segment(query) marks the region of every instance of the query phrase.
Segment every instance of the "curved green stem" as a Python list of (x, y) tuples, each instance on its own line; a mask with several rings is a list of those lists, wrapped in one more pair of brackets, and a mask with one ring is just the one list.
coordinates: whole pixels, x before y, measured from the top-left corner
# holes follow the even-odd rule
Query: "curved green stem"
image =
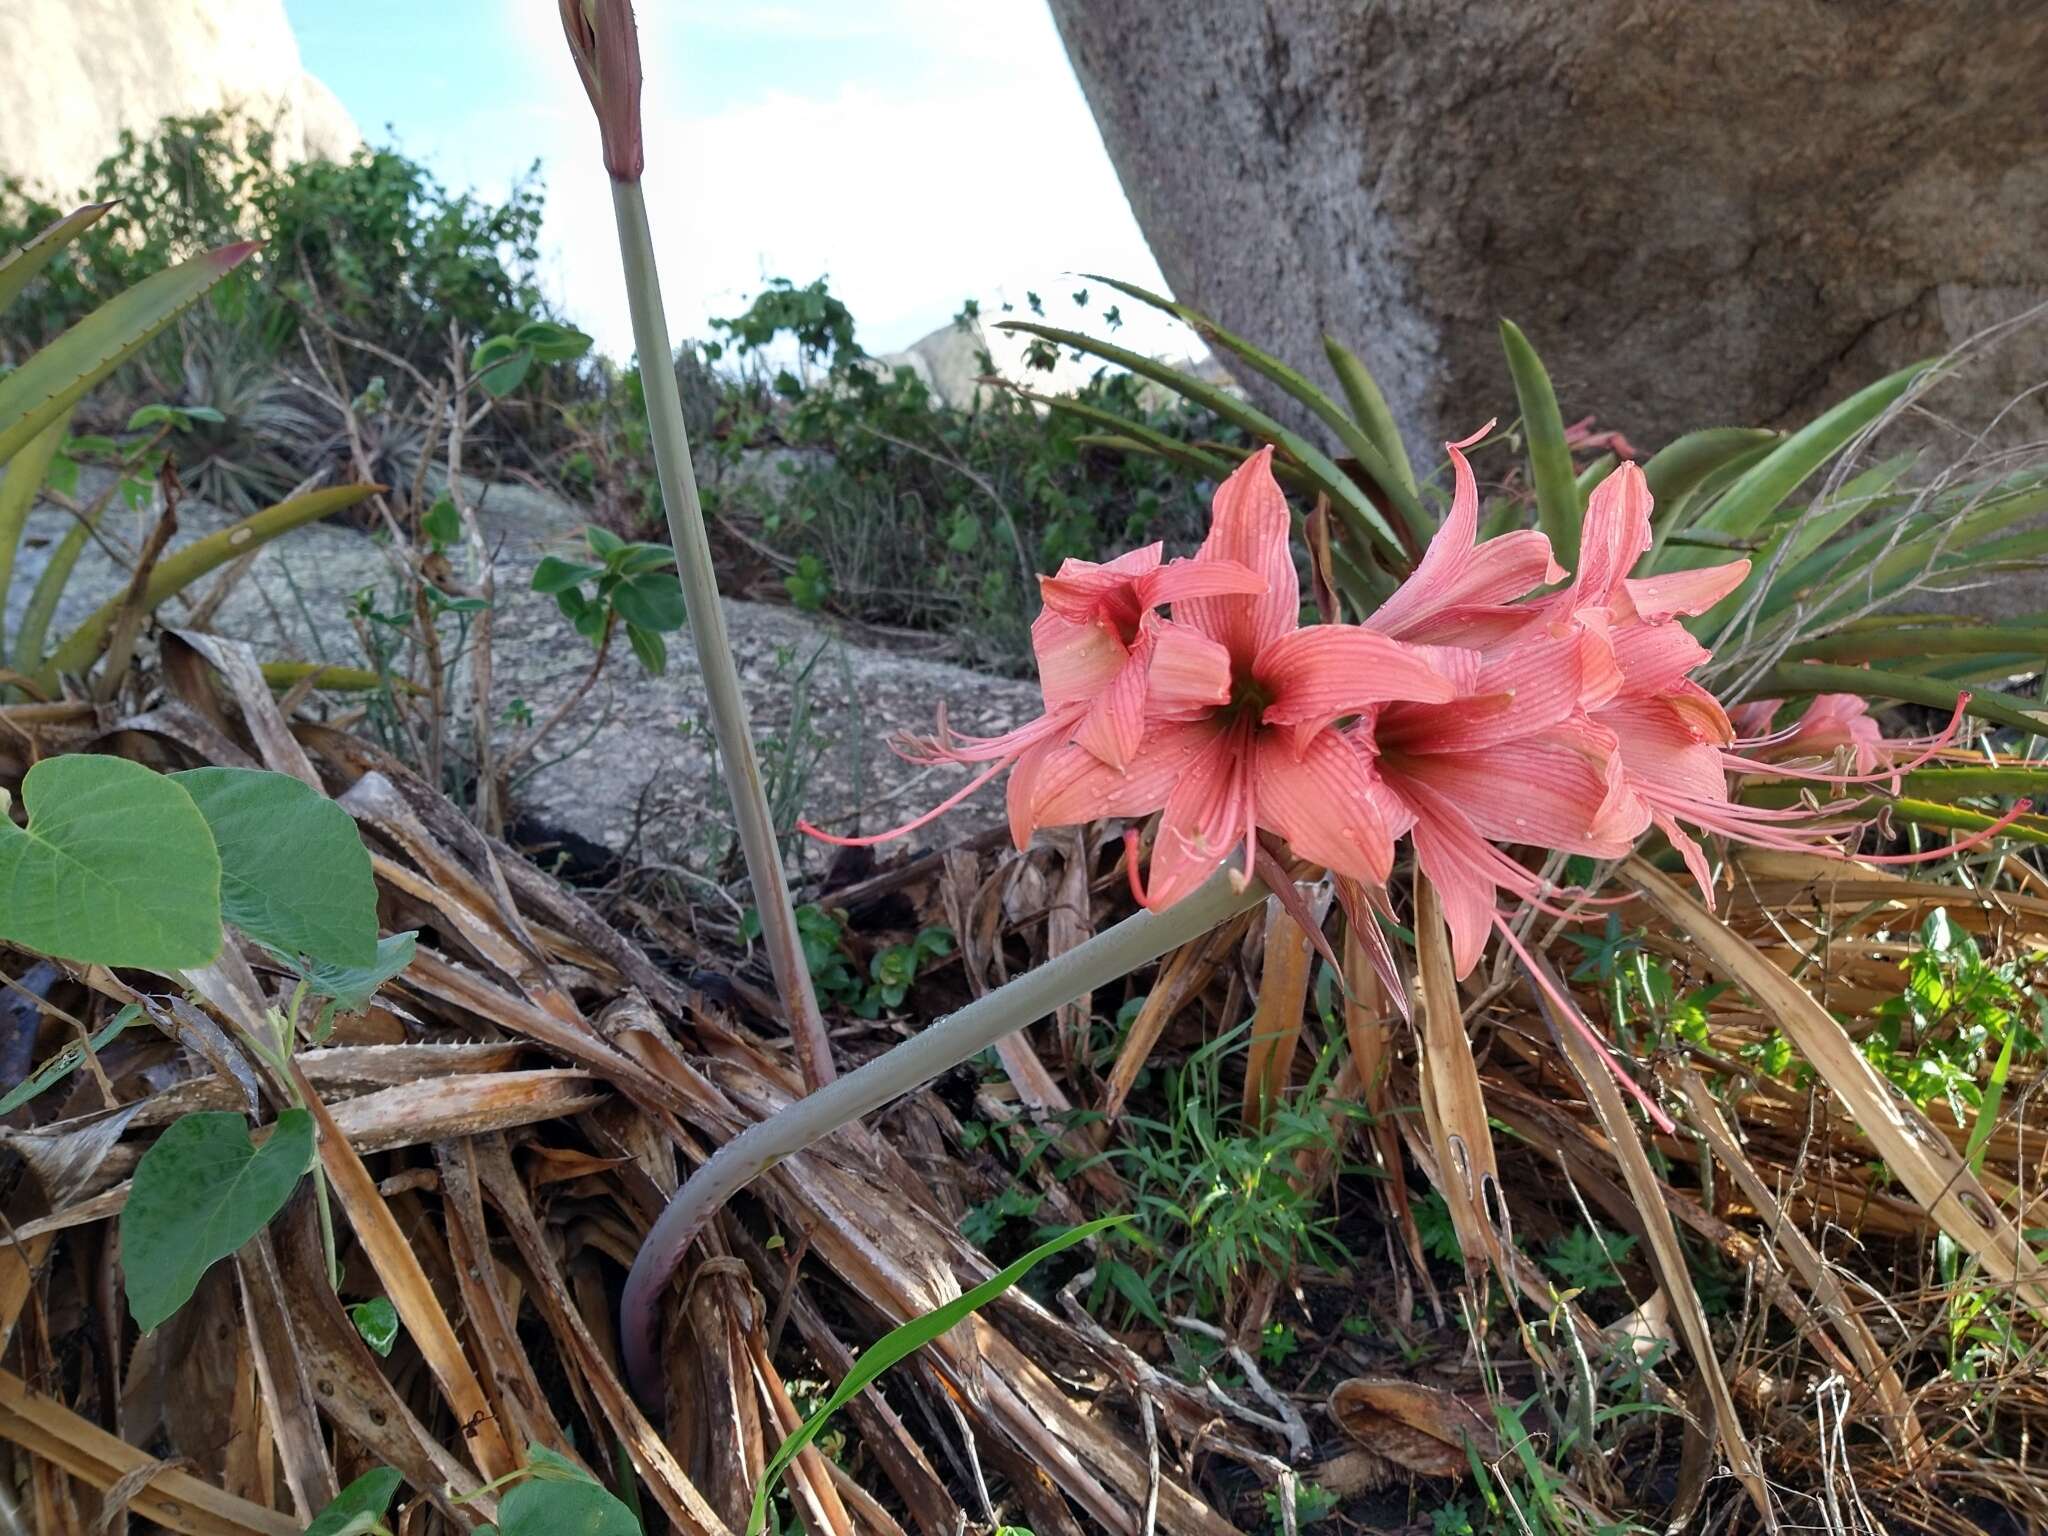
[(786, 1107), (730, 1140), (687, 1180), (651, 1228), (634, 1262), (621, 1302), (622, 1344), (630, 1379), (644, 1401), (659, 1401), (658, 1355), (658, 1302), (696, 1236), (731, 1196), (783, 1160), (816, 1144), (836, 1130), (902, 1096), (1036, 1020), (1190, 941), (1265, 898), (1265, 887), (1256, 879), (1241, 888), (1232, 872), (1222, 869), (1197, 891), (1164, 912), (1142, 912), (985, 995), (858, 1069)]

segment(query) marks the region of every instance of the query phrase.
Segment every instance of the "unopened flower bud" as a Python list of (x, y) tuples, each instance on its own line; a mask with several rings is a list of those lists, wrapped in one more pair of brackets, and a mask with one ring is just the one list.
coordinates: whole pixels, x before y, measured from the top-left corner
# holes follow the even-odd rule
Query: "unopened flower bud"
[(640, 106), (642, 77), (632, 0), (560, 0), (560, 9), (570, 50), (598, 119), (606, 168), (616, 181), (637, 182), (645, 169)]

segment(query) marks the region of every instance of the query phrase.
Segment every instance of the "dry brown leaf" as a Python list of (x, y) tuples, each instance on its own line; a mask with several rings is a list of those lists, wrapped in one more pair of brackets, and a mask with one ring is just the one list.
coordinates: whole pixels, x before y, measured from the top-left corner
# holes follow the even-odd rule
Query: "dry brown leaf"
[(319, 1155), (330, 1186), (412, 1340), (428, 1364), (485, 1480), (500, 1479), (524, 1463), (508, 1442), (410, 1243), (347, 1137), (303, 1074), (294, 1072), (303, 1100), (318, 1124)]
[(1479, 1406), (1448, 1390), (1413, 1382), (1355, 1377), (1339, 1384), (1329, 1396), (1329, 1412), (1338, 1425), (1363, 1447), (1410, 1472), (1429, 1477), (1464, 1478), (1471, 1470), (1468, 1444), (1483, 1462), (1495, 1459), (1501, 1450), (1482, 1398)]
[(183, 1536), (296, 1536), (302, 1527), (289, 1517), (233, 1497), (198, 1479), (172, 1469), (71, 1412), (56, 1400), (30, 1391), (19, 1377), (0, 1371), (0, 1438), (19, 1445), (40, 1459), (105, 1492), (146, 1468), (156, 1468), (132, 1492), (128, 1503), (133, 1512)]
[(1554, 1038), (1576, 1071), (1623, 1173), (1657, 1278), (1672, 1303), (1676, 1324), (1687, 1345), (1712, 1405), (1715, 1429), (1735, 1475), (1744, 1486), (1768, 1529), (1778, 1530), (1778, 1518), (1762, 1468), (1745, 1433), (1712, 1340), (1710, 1326), (1692, 1279), (1691, 1269), (1666, 1202), (1666, 1195), (1607, 1063), (1577, 1028), (1555, 1016), (1549, 993), (1563, 994), (1563, 983), (1553, 977), (1535, 990)]
[(1302, 1027), (1315, 951), (1308, 935), (1276, 897), (1268, 897), (1260, 987), (1245, 1067), (1243, 1113), (1247, 1125), (1262, 1126), (1269, 1110), (1284, 1092)]
[(2038, 1314), (2048, 1315), (2048, 1272), (1981, 1182), (1944, 1136), (1881, 1078), (1839, 1023), (1796, 982), (1763, 959), (1756, 950), (1663, 874), (1639, 859), (1630, 859), (1623, 871), (1644, 897), (1771, 1015), (1790, 1041), (1842, 1101), (1893, 1174), (1951, 1238), (1980, 1261), (1989, 1275), (2007, 1284)]

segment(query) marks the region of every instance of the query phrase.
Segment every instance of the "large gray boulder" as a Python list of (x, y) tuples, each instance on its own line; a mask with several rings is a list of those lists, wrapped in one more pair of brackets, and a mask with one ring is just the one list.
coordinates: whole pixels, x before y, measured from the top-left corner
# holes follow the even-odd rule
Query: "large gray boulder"
[[(1585, 0), (1050, 0), (1052, 12), (1139, 221), (1175, 294), (1321, 377), (1325, 331), (1360, 351), (1380, 380), (1412, 449), (1429, 451), (1512, 403), (1495, 329), (1503, 315), (1523, 326), (1552, 370), (1568, 418), (1592, 412), (1649, 446), (1693, 426), (1783, 423), (2048, 295), (2048, 7), (1973, 0), (1941, 5), (1735, 0), (1685, 5)], [(2048, 374), (2048, 328), (2037, 327), (1974, 378), (1978, 399), (1950, 403), (1966, 419), (1987, 420), (1997, 403)]]
[(281, 164), (315, 158), (344, 158), (363, 142), (351, 117), (331, 91), (304, 70), (283, 0), (0, 0), (0, 175), (14, 176), (53, 199), (91, 192), (93, 171), (116, 148), (121, 129), (145, 133), (166, 116), (221, 111), (239, 115), (275, 134), (274, 151)]

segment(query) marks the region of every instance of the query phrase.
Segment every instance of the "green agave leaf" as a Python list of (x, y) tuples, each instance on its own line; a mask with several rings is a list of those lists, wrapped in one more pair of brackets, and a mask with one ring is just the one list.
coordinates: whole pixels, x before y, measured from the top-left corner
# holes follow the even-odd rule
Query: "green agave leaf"
[(343, 967), (369, 967), (378, 960), (376, 890), (370, 858), (350, 814), (330, 799), (292, 775), (259, 770), (207, 767), (170, 775), (191, 797), (210, 827), (221, 862), (221, 916), (240, 930), (276, 950)]
[(1565, 438), (1565, 428), (1551, 381), (1532, 345), (1512, 321), (1500, 321), (1502, 343), (1515, 386), (1527, 444), (1532, 483), (1537, 497), (1539, 525), (1550, 540), (1555, 559), (1568, 570), (1577, 568), (1582, 507)]
[(888, 1369), (1014, 1286), (1040, 1262), (1131, 1218), (1120, 1214), (1079, 1225), (1044, 1243), (981, 1284), (937, 1308), (894, 1329), (861, 1355), (827, 1401), (787, 1438), (763, 1470), (743, 1536), (755, 1536), (764, 1529), (768, 1502), (779, 1476), (816, 1437), (839, 1409)]
[[(1891, 700), (1953, 711), (1959, 690), (1935, 680), (1913, 677), (1889, 670), (1802, 662), (1781, 664), (1771, 669), (1753, 692), (1758, 697), (1827, 692), (1849, 693), (1874, 700)], [(2027, 732), (2048, 734), (2048, 711), (2031, 701), (1992, 691), (1973, 691), (1965, 712), (1977, 719)]]
[[(1859, 391), (1780, 443), (1700, 516), (1699, 524), (1717, 532), (1742, 535), (1754, 533), (1810, 475), (1844, 449), (1860, 432), (1900, 398), (1929, 365), (1922, 362), (1899, 371)], [(1669, 563), (1672, 569), (1690, 568), (1708, 561), (1675, 559)]]
[[(144, 606), (151, 610), (216, 568), (303, 525), (345, 509), (384, 489), (376, 485), (353, 485), (316, 491), (278, 503), (167, 555), (152, 571), (143, 596)], [(125, 600), (125, 595), (111, 599), (79, 625), (58, 647), (37, 675), (38, 682), (54, 688), (58, 676), (83, 674), (98, 655)]]
[(2026, 796), (2040, 803), (2048, 802), (2048, 768), (1974, 766), (1918, 769), (1903, 775), (1903, 791), (1913, 797), (1944, 804), (1970, 799), (1994, 797), (2011, 798)]
[[(0, 607), (11, 587), (13, 570), (26, 521), (44, 485), (52, 463), (68, 429), (71, 413), (67, 411), (31, 438), (0, 471)], [(0, 662), (5, 662), (4, 618), (0, 618)]]
[[(1966, 835), (1984, 831), (1994, 825), (1999, 818), (1986, 813), (1915, 798), (1900, 798), (1889, 803), (1891, 814), (1896, 818), (1926, 827), (1948, 830)], [(2000, 830), (2000, 836), (2038, 845), (2048, 845), (2048, 818), (2024, 814)]]
[(115, 206), (113, 201), (85, 205), (57, 220), (0, 260), (0, 312), (4, 312), (27, 286), (63, 248)]
[(167, 975), (209, 963), (221, 948), (221, 864), (205, 819), (186, 791), (170, 779), (125, 759), (89, 753), (42, 759), (28, 771), (21, 792), (29, 823), (25, 829), (0, 816), (0, 937), (41, 953), (85, 963), (146, 968)]
[(1171, 440), (1152, 441), (1133, 436), (1108, 433), (1092, 433), (1078, 436), (1075, 441), (1078, 445), (1143, 456), (1160, 457), (1179, 464), (1198, 476), (1222, 480), (1236, 465), (1219, 457)]
[(364, 1536), (382, 1523), (402, 1479), (401, 1473), (389, 1468), (376, 1468), (355, 1479), (316, 1516), (305, 1532), (305, 1536)]
[(1654, 454), (1642, 467), (1660, 518), (1669, 516), (1710, 474), (1742, 455), (1770, 448), (1783, 434), (1765, 429), (1735, 428), (1711, 428), (1687, 433)]
[(211, 1265), (241, 1248), (280, 1210), (314, 1160), (315, 1136), (313, 1116), (304, 1109), (284, 1110), (261, 1146), (253, 1144), (245, 1117), (235, 1112), (202, 1112), (182, 1116), (162, 1133), (137, 1164), (130, 1196), (120, 1218), (121, 1258), (129, 1310), (144, 1333), (159, 1325), (188, 1300)]
[(1915, 659), (1932, 656), (2019, 654), (2048, 658), (2048, 627), (1977, 625), (1952, 622), (1934, 624), (1902, 622), (1894, 627), (1864, 629), (1831, 635), (1797, 644), (1787, 655), (1800, 660), (1858, 662), (1885, 659)]
[(1089, 353), (1175, 390), (1265, 441), (1278, 445), (1296, 458), (1356, 536), (1377, 544), (1404, 571), (1410, 562), (1396, 534), (1360, 487), (1315, 445), (1262, 412), (1222, 390), (1143, 355), (1079, 333), (1030, 322), (1005, 321), (998, 328), (1028, 334)]
[(1350, 406), (1352, 417), (1411, 496), (1419, 499), (1419, 486), (1409, 458), (1383, 394), (1364, 362), (1332, 337), (1324, 335), (1325, 353)]
[[(85, 1048), (75, 1042), (61, 1051), (0, 1099), (0, 1117), (4, 1117), (37, 1097), (76, 1070), (86, 1059)], [(111, 1021), (89, 1040), (91, 1049), (96, 1052), (104, 1048), (143, 1015), (139, 1005), (131, 1004), (119, 1010)]]
[[(1106, 434), (1090, 439), (1098, 446), (1123, 446), (1112, 439), (1124, 439), (1150, 453), (1177, 462), (1220, 481), (1236, 468), (1241, 458), (1177, 440), (1144, 424), (1071, 398), (1045, 395), (1021, 389), (1016, 392), (1027, 400), (1109, 429)], [(1290, 467), (1275, 466), (1276, 475), (1287, 481)]]
[(1989, 498), (1964, 511), (1948, 504), (1895, 518), (1880, 518), (1872, 527), (1847, 533), (1782, 571), (1760, 610), (1764, 617), (1774, 616), (1840, 571), (1857, 572), (1859, 593), (1867, 585), (1875, 596), (1898, 587), (1913, 574), (1948, 561), (1972, 562), (1983, 558), (1987, 535), (2048, 509), (2048, 485), (2031, 485)]
[(1242, 337), (1228, 331), (1197, 310), (1127, 282), (1091, 274), (1090, 281), (1098, 281), (1186, 323), (1209, 344), (1231, 354), (1305, 406), (1331, 429), (1345, 448), (1386, 495), (1419, 547), (1426, 541), (1432, 526), (1412, 485), (1396, 472), (1372, 435), (1297, 370)]
[(6, 463), (26, 442), (71, 408), (87, 391), (135, 355), (232, 269), (258, 248), (251, 241), (203, 254), (143, 280), (85, 317), (0, 381), (0, 463)]

